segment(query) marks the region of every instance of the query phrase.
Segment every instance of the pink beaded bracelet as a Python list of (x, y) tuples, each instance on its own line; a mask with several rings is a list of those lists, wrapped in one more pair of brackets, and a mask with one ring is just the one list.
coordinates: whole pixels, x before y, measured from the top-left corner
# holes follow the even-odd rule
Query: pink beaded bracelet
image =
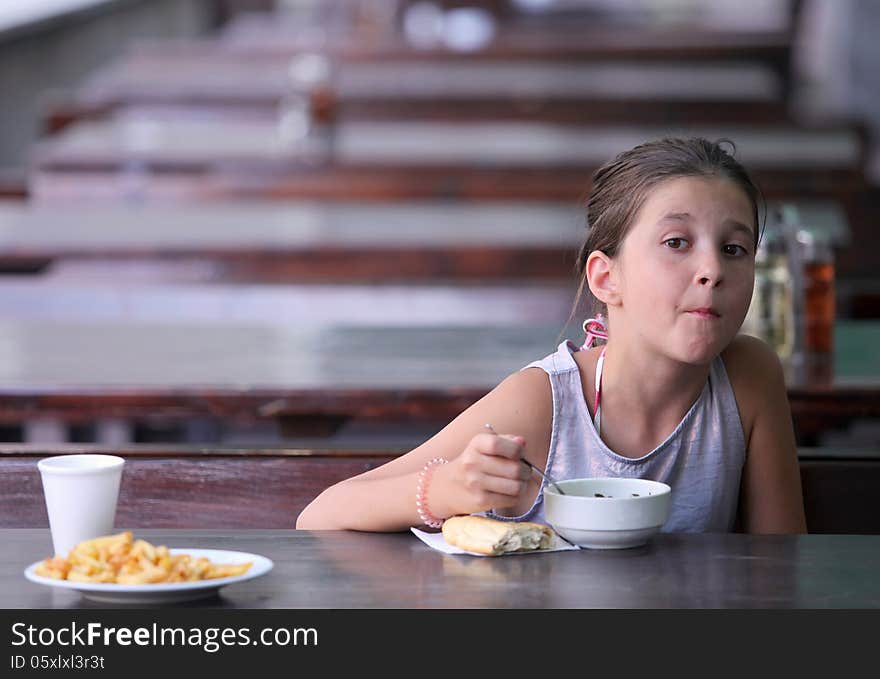
[(418, 478), (416, 493), (416, 503), (418, 514), (424, 525), (434, 528), (439, 528), (443, 525), (443, 520), (433, 515), (428, 508), (427, 499), (427, 493), (430, 479), (433, 469), (437, 465), (441, 465), (449, 462), (446, 458), (436, 457), (428, 461), (420, 472)]

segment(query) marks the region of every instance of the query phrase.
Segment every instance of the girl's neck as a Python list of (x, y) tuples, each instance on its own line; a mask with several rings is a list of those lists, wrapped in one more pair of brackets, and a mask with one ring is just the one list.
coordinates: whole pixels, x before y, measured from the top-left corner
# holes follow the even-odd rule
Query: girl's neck
[(669, 420), (679, 421), (690, 408), (702, 392), (709, 374), (709, 365), (689, 365), (662, 355), (643, 345), (637, 347), (629, 345), (622, 337), (608, 342), (602, 377), (601, 405), (604, 416), (614, 417), (614, 413), (625, 413), (634, 426), (644, 429), (649, 429), (655, 426), (664, 428)]

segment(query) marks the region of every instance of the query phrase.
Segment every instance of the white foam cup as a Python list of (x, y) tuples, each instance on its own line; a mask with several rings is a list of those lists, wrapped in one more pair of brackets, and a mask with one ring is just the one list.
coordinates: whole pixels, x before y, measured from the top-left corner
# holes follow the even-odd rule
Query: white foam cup
[(76, 454), (45, 458), (38, 461), (38, 466), (41, 476), (55, 555), (66, 556), (72, 548), (82, 541), (112, 533), (124, 460), (118, 456), (99, 454)]

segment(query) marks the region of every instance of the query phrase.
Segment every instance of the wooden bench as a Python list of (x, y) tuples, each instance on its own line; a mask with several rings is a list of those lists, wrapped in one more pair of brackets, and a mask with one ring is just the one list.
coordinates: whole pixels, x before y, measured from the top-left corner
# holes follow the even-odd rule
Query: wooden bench
[[(427, 201), (372, 203), (321, 201), (234, 201), (134, 206), (116, 204), (63, 206), (12, 201), (0, 204), (0, 274), (55, 273), (74, 270), (85, 280), (91, 267), (97, 279), (109, 264), (119, 276), (124, 269), (163, 265), (199, 280), (263, 283), (372, 283), (406, 281), (441, 283), (452, 281), (498, 282), (528, 279), (572, 280), (576, 253), (585, 235), (585, 209), (575, 201), (536, 203), (521, 201), (462, 203)], [(867, 280), (848, 278), (853, 262), (843, 259), (853, 244), (852, 230), (841, 207), (833, 201), (793, 201), (802, 223), (827, 238), (837, 247), (839, 309), (858, 311), (861, 297), (874, 291)], [(869, 318), (865, 308), (859, 316)]]
[[(620, 150), (670, 132), (668, 127), (592, 127), (531, 123), (482, 124), (471, 123), (339, 121), (330, 135), (286, 142), (276, 123), (238, 120), (181, 120), (143, 121), (117, 119), (75, 125), (37, 146), (28, 188), (36, 201), (86, 201), (96, 199), (132, 203), (176, 201), (323, 199), (374, 202), (435, 199), (465, 202), (496, 200), (581, 202), (588, 194), (593, 171)], [(878, 217), (877, 201), (862, 172), (864, 147), (862, 134), (848, 126), (810, 130), (787, 126), (740, 127), (690, 126), (685, 131), (715, 138), (727, 136), (738, 143), (738, 152), (769, 200), (830, 200), (840, 205), (852, 230), (853, 244), (872, 238), (871, 230)], [(869, 250), (854, 245), (839, 252), (842, 275), (873, 276), (875, 267)]]
[[(305, 53), (321, 53), (333, 60), (342, 76), (337, 92), (339, 101), (349, 101), (354, 94), (356, 106), (342, 105), (350, 114), (383, 115), (396, 108), (398, 115), (413, 116), (509, 115), (576, 120), (642, 119), (666, 121), (730, 119), (765, 121), (782, 116), (789, 84), (791, 51), (797, 28), (798, 2), (788, 15), (752, 16), (749, 29), (736, 29), (693, 12), (688, 17), (678, 9), (671, 21), (659, 21), (656, 14), (635, 15), (632, 11), (568, 12), (560, 22), (549, 9), (519, 13), (506, 6), (493, 14), (491, 41), (463, 49), (439, 40), (436, 45), (412, 44), (405, 31), (408, 3), (371, 3), (354, 7), (334, 2), (291, 16), (281, 11), (238, 16), (218, 34), (195, 40), (138, 40), (120, 62), (109, 65), (87, 88), (89, 96), (57, 106), (51, 127), (56, 128), (79, 118), (104, 111), (131, 95), (148, 98), (176, 90), (177, 101), (225, 98), (227, 105), (238, 104), (266, 88), (287, 89), (289, 61)], [(676, 99), (676, 80), (655, 71), (658, 66), (683, 68), (693, 76), (686, 80), (693, 106), (674, 101), (665, 105), (631, 106), (627, 103), (644, 100), (644, 90), (662, 81), (665, 95)], [(711, 68), (765, 70), (777, 95), (768, 100), (763, 83), (756, 100), (750, 79), (724, 84), (724, 73), (700, 84), (700, 73)], [(554, 64), (557, 69), (574, 67), (579, 72), (564, 78), (567, 92), (548, 96), (545, 86), (537, 99), (522, 91), (524, 83), (553, 83), (544, 76), (520, 68), (544, 70)], [(400, 75), (382, 79), (397, 92), (390, 99), (359, 72), (377, 72), (418, 71), (415, 90)], [(628, 73), (607, 74), (588, 83), (593, 94), (579, 93), (579, 82), (592, 68), (631, 69)], [(736, 97), (725, 96), (730, 106), (719, 105), (710, 92), (720, 85)], [(439, 89), (430, 85), (432, 106), (418, 105), (426, 83), (444, 83)], [(464, 97), (454, 91), (471, 80), (486, 84)], [(611, 97), (594, 94), (610, 81), (623, 90)], [(503, 62), (512, 62), (513, 88), (504, 83)], [(644, 81), (627, 95), (626, 85), (640, 79)], [(493, 88), (503, 94), (489, 102)], [(698, 94), (701, 87), (710, 90), (707, 98)], [(251, 67), (245, 78), (235, 76)], [(409, 99), (401, 109), (401, 94)], [(198, 76), (200, 64), (206, 77)]]
[[(0, 528), (48, 527), (37, 460), (50, 455), (83, 452), (100, 452), (121, 455), (126, 459), (115, 524), (131, 528), (291, 528), (302, 509), (324, 489), (337, 482), (386, 463), (407, 451), (400, 449), (237, 449), (147, 446), (118, 449), (93, 446), (67, 446), (35, 447), (0, 445)], [(880, 491), (880, 457), (876, 451), (807, 449), (798, 450), (808, 529), (814, 533), (880, 534), (880, 515), (873, 510), (873, 500)]]
[(370, 327), (482, 327), (488, 323), (498, 327), (521, 327), (529, 324), (562, 327), (571, 313), (576, 289), (573, 282), (533, 281), (528, 284), (409, 283), (365, 285), (357, 284), (267, 284), (210, 282), (211, 269), (154, 265), (150, 261), (132, 271), (129, 263), (106, 262), (81, 271), (75, 267), (42, 278), (10, 276), (0, 279), (0, 317), (34, 321), (88, 323), (94, 322), (211, 325), (327, 326)]
[[(359, 35), (344, 31), (324, 32), (318, 39), (299, 21), (289, 21), (275, 13), (249, 13), (237, 17), (224, 26), (217, 35), (226, 48), (237, 53), (288, 55), (319, 49), (335, 57), (353, 60), (408, 59), (443, 60), (461, 58), (467, 59), (556, 58), (580, 61), (626, 60), (640, 62), (662, 59), (686, 61), (757, 61), (772, 65), (782, 73), (788, 73), (794, 30), (794, 25), (740, 30), (691, 25), (651, 26), (645, 23), (614, 26), (591, 17), (565, 21), (552, 27), (529, 25), (522, 21), (497, 24), (494, 39), (482, 48), (460, 51), (439, 44), (435, 47), (415, 48), (397, 31), (388, 31), (383, 35)], [(188, 54), (197, 53), (208, 46), (185, 40), (177, 49)], [(155, 50), (157, 46), (141, 41), (144, 50)], [(159, 49), (171, 50), (166, 40)]]
[[(666, 136), (673, 130), (662, 126), (582, 126), (530, 122), (506, 123), (399, 121), (339, 121), (321, 134), (292, 138), (274, 121), (240, 120), (143, 120), (121, 118), (76, 124), (38, 144), (34, 148), (30, 189), (35, 199), (99, 197), (134, 200), (187, 197), (385, 199), (407, 198), (576, 200), (588, 194), (591, 175), (597, 167), (619, 152), (650, 139)], [(863, 173), (865, 135), (851, 125), (809, 129), (788, 125), (744, 126), (692, 125), (679, 132), (735, 140), (739, 158), (750, 168), (768, 198), (832, 198), (848, 208), (867, 187)]]
[(358, 203), (261, 201), (139, 206), (106, 205), (54, 206), (19, 202), (0, 204), (0, 271), (7, 273), (43, 272), (76, 267), (84, 277), (88, 266), (112, 263), (119, 269), (157, 263), (190, 270), (193, 276), (215, 280), (261, 283), (298, 283), (309, 282), (364, 283), (404, 281), (494, 281), (531, 279), (572, 280), (576, 250), (585, 233), (583, 208), (574, 201), (551, 203), (504, 202), (477, 204), (454, 204), (428, 201), (375, 204)]
[[(579, 328), (536, 324), (436, 326), (293, 325), (174, 322), (159, 323), (7, 321), (0, 322), (0, 422), (13, 425), (31, 422), (92, 423), (104, 420), (140, 420), (182, 422), (199, 417), (238, 423), (278, 422), (284, 435), (303, 435), (304, 431), (330, 436), (348, 422), (363, 421), (391, 423), (425, 420), (448, 422), (516, 370), (554, 351), (561, 337), (583, 338)], [(835, 363), (815, 373), (789, 370), (789, 398), (799, 445), (816, 445), (815, 437), (830, 428), (845, 426), (859, 418), (880, 419), (880, 365), (875, 352), (863, 348), (876, 346), (880, 326), (875, 322), (839, 322), (835, 334)]]
[[(136, 527), (293, 528), (298, 514), (323, 488), (391, 460), (402, 451), (332, 450), (203, 450), (192, 448), (142, 447), (113, 452), (126, 458), (116, 518), (117, 525)], [(0, 451), (0, 527), (40, 527), (48, 524), (37, 460), (57, 452), (102, 450), (94, 447), (62, 447), (38, 450), (1, 446)]]
[[(661, 61), (646, 64), (610, 63), (578, 63), (566, 60), (403, 59), (399, 60), (327, 62), (329, 80), (313, 85), (295, 80), (297, 57), (233, 53), (218, 46), (201, 54), (182, 55), (173, 51), (134, 51), (101, 69), (74, 92), (47, 105), (44, 129), (52, 134), (77, 121), (105, 118), (121, 109), (144, 116), (204, 118), (275, 118), (284, 111), (292, 94), (301, 96), (315, 116), (331, 119), (540, 120), (574, 123), (686, 124), (731, 122), (741, 124), (781, 123), (788, 118), (781, 80), (769, 67), (755, 63), (689, 63)], [(299, 56), (304, 66), (315, 55)]]
[(800, 467), (808, 529), (815, 533), (854, 533), (875, 534), (880, 533), (880, 515), (872, 507), (880, 478), (880, 456), (876, 448), (872, 450), (821, 448), (799, 448)]
[(0, 170), (0, 201), (5, 202), (16, 202), (21, 200), (27, 198), (27, 186), (28, 182), (26, 170), (17, 168), (5, 168)]

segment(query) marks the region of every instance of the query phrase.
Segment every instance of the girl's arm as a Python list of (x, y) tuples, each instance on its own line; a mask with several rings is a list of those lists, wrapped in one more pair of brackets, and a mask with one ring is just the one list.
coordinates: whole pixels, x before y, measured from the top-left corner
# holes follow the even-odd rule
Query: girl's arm
[[(428, 507), (435, 516), (442, 517), (523, 505), (529, 490), (538, 488), (530, 478), (528, 467), (518, 460), (523, 456), (542, 466), (546, 459), (552, 421), (552, 398), (547, 374), (537, 368), (512, 374), (479, 401), (466, 410), (436, 435), (412, 451), (380, 467), (338, 483), (325, 490), (303, 510), (296, 522), (297, 529), (343, 529), (373, 531), (398, 531), (422, 524), (416, 508), (416, 490), (419, 473), (427, 462), (434, 457), (447, 458), (449, 464), (435, 466), (428, 487)], [(492, 435), (483, 428), (489, 422), (501, 436)]]
[(752, 337), (738, 337), (735, 364), (732, 368), (740, 372), (739, 376), (741, 400), (748, 399), (748, 409), (751, 414), (751, 429), (747, 437), (746, 459), (741, 484), (740, 515), (742, 529), (749, 533), (807, 533), (797, 451), (783, 370), (778, 355), (765, 343)]

